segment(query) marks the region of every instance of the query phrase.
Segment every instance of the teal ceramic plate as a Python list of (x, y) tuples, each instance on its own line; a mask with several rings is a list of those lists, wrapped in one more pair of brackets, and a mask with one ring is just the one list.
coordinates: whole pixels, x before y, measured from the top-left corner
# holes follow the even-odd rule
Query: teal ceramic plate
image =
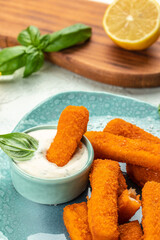
[[(82, 105), (88, 108), (90, 115), (90, 119), (88, 127), (89, 130), (102, 130), (108, 121), (114, 118), (119, 117), (131, 122), (160, 137), (160, 119), (157, 110), (157, 108), (145, 103), (132, 99), (105, 93), (79, 92), (67, 92), (51, 97), (39, 105), (30, 112), (19, 122), (14, 131), (23, 131), (29, 128), (39, 125), (56, 125), (61, 112), (67, 105)], [(9, 164), (5, 155), (0, 151), (0, 240), (64, 240), (69, 238), (63, 223), (62, 215), (65, 204), (54, 206), (47, 206), (34, 203), (24, 198), (17, 193), (13, 187), (10, 176)], [(90, 191), (87, 189), (80, 197), (69, 203), (86, 201), (85, 200)], [(134, 218), (141, 219), (141, 212), (140, 210)], [(133, 183), (129, 182), (129, 186), (136, 187)]]

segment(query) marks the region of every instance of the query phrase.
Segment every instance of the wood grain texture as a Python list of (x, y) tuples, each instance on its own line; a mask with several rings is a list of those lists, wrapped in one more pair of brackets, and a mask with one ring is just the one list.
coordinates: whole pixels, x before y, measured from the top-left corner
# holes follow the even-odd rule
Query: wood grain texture
[(118, 86), (131, 87), (153, 87), (160, 86), (160, 41), (158, 41), (151, 47), (145, 51), (137, 52), (130, 52), (117, 47), (108, 37), (105, 33), (102, 26), (102, 19), (107, 6), (102, 3), (98, 3), (85, 0), (37, 0), (0, 0), (1, 11), (0, 18), (0, 47), (12, 46), (17, 44), (16, 38), (19, 32), (30, 25), (34, 25), (40, 28), (42, 33), (50, 33), (79, 22), (90, 25), (93, 30), (92, 39), (85, 44), (68, 49), (58, 53), (47, 54), (47, 58), (54, 63), (76, 73), (91, 79), (102, 82)]

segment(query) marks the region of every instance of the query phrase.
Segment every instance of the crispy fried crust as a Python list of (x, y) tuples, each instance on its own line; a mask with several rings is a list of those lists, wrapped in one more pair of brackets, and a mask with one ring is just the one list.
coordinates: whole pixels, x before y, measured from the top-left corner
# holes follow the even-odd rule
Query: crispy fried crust
[(89, 229), (88, 220), (88, 216), (87, 203), (83, 202), (82, 203), (74, 204), (66, 206), (64, 209), (63, 215), (64, 223), (68, 232), (70, 236), (71, 240), (92, 240), (91, 234)]
[(138, 195), (137, 197), (136, 192), (134, 189), (129, 189), (128, 191), (126, 181), (123, 175), (122, 171), (120, 171), (119, 177), (118, 182), (119, 180), (118, 197), (118, 219), (120, 224), (127, 222), (136, 212), (140, 207), (141, 205), (141, 203), (139, 199), (140, 196)]
[(101, 160), (99, 159), (94, 161), (90, 176), (90, 181), (92, 189), (91, 199), (88, 202), (88, 218), (89, 226), (92, 236), (92, 240), (118, 240), (118, 236), (119, 236), (117, 223), (118, 223), (117, 203), (118, 189), (119, 185), (118, 180), (120, 169), (119, 164), (116, 162), (108, 160)]
[(83, 135), (86, 131), (89, 118), (89, 113), (88, 111), (85, 107), (81, 106), (68, 106), (63, 110), (59, 119), (57, 131), (57, 133), (50, 147), (47, 152), (46, 156), (48, 160), (48, 161), (52, 162), (61, 167), (67, 164), (71, 158), (80, 142), (81, 139)]
[(125, 137), (132, 139), (140, 139), (145, 140), (150, 142), (151, 141), (158, 144), (159, 142), (160, 144), (160, 139), (158, 137), (154, 136), (151, 134), (138, 127), (137, 126), (125, 121), (125, 120), (117, 118), (118, 119), (114, 119), (109, 122), (108, 123), (104, 129), (103, 131), (105, 132), (109, 132), (109, 133)]
[(127, 164), (126, 169), (127, 169), (127, 173), (133, 182), (134, 182), (141, 187), (143, 187), (146, 182), (151, 181), (159, 182), (160, 184), (160, 173), (159, 171), (155, 171), (150, 169), (137, 166), (132, 166), (134, 165)]
[(128, 222), (131, 217), (135, 214), (140, 207), (141, 205), (140, 199), (140, 195), (136, 195), (136, 191), (133, 189), (126, 189), (121, 195), (118, 199), (118, 209), (119, 223), (122, 224)]
[(154, 170), (159, 170), (160, 172), (160, 149), (159, 144), (148, 143), (148, 142), (138, 139), (131, 139), (120, 136), (114, 135), (107, 132), (98, 132), (90, 131), (92, 132), (87, 132), (85, 135), (89, 140), (94, 148), (95, 158), (99, 158), (104, 159), (106, 158), (114, 160), (121, 162), (125, 162), (131, 164), (153, 169)]
[[(90, 240), (92, 239), (89, 227), (88, 220), (88, 212), (87, 205), (85, 202), (81, 202), (83, 203), (69, 205), (64, 208), (63, 219), (64, 217), (64, 223), (66, 227), (71, 239), (74, 240)], [(125, 179), (121, 171), (119, 171), (119, 175), (118, 178), (119, 184), (118, 191), (119, 193), (119, 189), (124, 190), (123, 194), (118, 198), (119, 215), (120, 219), (124, 219), (124, 215), (126, 215), (128, 221), (131, 216), (135, 213), (137, 205), (136, 203), (132, 203), (132, 200), (135, 199), (139, 202), (139, 196), (136, 196), (136, 193), (132, 190), (127, 190), (126, 187), (127, 187)], [(132, 199), (129, 198), (132, 197)]]
[(119, 196), (122, 194), (125, 189), (127, 189), (127, 186), (126, 181), (123, 175), (122, 171), (120, 171), (119, 176), (118, 182), (119, 181), (118, 195)]
[(130, 222), (119, 226), (120, 237), (119, 240), (142, 240), (143, 233), (140, 225), (138, 221), (132, 221), (134, 222)]
[(158, 183), (151, 181), (153, 182), (147, 182), (142, 190), (142, 210), (143, 216), (142, 223), (144, 234), (144, 240), (159, 240), (160, 238), (160, 183)]
[[(117, 135), (122, 136), (133, 139), (141, 139), (146, 141), (155, 143), (160, 144), (160, 140), (158, 137), (154, 136), (153, 135), (134, 125), (121, 119), (113, 119), (108, 123), (103, 131), (106, 132), (108, 132)], [(127, 165), (127, 173), (134, 182), (140, 186), (143, 187), (146, 182), (149, 181), (153, 181), (160, 182), (160, 173), (159, 171), (155, 171), (141, 167), (128, 164)]]

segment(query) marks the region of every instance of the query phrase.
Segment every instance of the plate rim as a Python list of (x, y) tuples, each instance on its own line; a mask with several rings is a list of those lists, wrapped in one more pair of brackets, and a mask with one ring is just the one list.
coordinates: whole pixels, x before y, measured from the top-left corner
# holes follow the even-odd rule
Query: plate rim
[(12, 131), (13, 132), (15, 132), (17, 128), (21, 121), (23, 121), (26, 117), (27, 119), (27, 116), (44, 103), (48, 101), (53, 98), (64, 95), (65, 94), (78, 94), (82, 93), (87, 94), (85, 93), (90, 94), (100, 94), (108, 96), (117, 97), (123, 99), (130, 100), (141, 104), (145, 104), (146, 106), (151, 107), (155, 110), (157, 109), (157, 113), (158, 111), (158, 105), (157, 107), (154, 105), (138, 99), (131, 97), (118, 94), (111, 93), (102, 91), (94, 91), (96, 92), (92, 91), (62, 91), (62, 92), (55, 94), (41, 101), (35, 106), (25, 114), (24, 115), (18, 122)]

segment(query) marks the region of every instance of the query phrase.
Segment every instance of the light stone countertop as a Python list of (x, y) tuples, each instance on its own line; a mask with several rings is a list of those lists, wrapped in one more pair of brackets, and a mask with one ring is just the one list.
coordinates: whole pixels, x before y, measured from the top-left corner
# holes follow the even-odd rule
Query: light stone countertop
[(11, 132), (21, 118), (36, 105), (47, 98), (58, 93), (66, 91), (102, 91), (122, 95), (136, 98), (137, 99), (142, 100), (156, 106), (160, 103), (160, 88), (142, 89), (131, 89), (127, 88), (117, 87), (96, 82), (85, 78), (70, 72), (61, 68), (50, 63), (46, 62), (44, 66), (41, 71), (25, 79), (20, 79), (16, 81), (10, 82), (0, 83), (0, 134)]

